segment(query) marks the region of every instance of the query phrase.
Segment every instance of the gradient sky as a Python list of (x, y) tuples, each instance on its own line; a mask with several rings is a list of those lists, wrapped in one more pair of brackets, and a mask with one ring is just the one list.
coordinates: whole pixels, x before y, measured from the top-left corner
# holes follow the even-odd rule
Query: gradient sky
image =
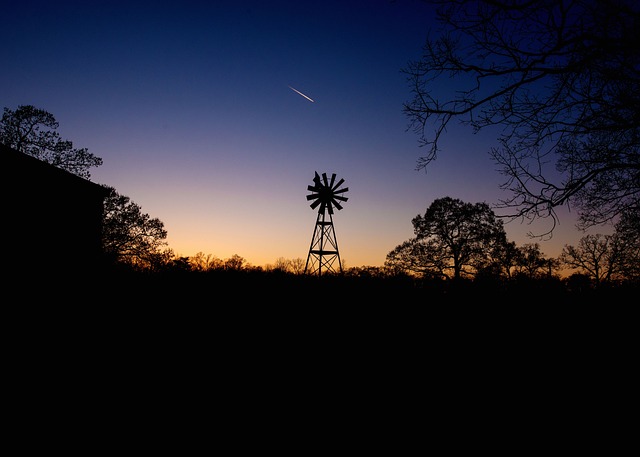
[[(321, 1), (182, 1), (178, 2), (58, 1), (37, 2), (22, 0), (2, 3), (0, 61), (0, 108), (31, 104), (55, 115), (62, 137), (104, 159), (103, 166), (91, 169), (91, 181), (111, 186), (140, 206), (143, 212), (161, 220), (168, 233), (167, 242), (176, 255), (191, 256), (199, 252), (225, 259), (237, 254), (254, 266), (273, 264), (278, 258), (306, 260), (317, 215), (305, 198), (315, 173), (336, 173), (349, 188), (343, 210), (334, 213), (334, 225), (343, 266), (382, 266), (388, 252), (414, 236), (411, 219), (424, 212), (435, 199), (448, 196), (472, 203), (485, 202), (491, 205), (508, 196), (498, 189), (503, 180), (487, 153), (495, 138), (454, 126), (442, 140), (443, 151), (426, 172), (414, 170), (422, 151), (401, 106), (412, 97), (403, 69), (409, 61), (419, 59), (423, 43), (434, 23), (431, 8), (417, 0)], [(539, 241), (545, 256), (558, 256), (564, 244), (576, 244), (583, 234), (575, 229), (572, 215), (561, 211), (561, 223), (550, 242), (527, 238), (527, 232), (546, 230), (549, 221), (532, 226), (515, 221), (505, 226), (509, 239), (519, 245)], [(291, 90), (290, 86), (307, 95), (314, 103)]]

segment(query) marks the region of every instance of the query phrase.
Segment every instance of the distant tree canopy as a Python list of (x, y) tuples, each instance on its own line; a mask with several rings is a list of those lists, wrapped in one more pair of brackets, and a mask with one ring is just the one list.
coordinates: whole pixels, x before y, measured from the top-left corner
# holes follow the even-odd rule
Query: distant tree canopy
[(143, 269), (153, 269), (159, 265), (165, 265), (174, 257), (173, 252), (167, 248), (167, 233), (162, 222), (156, 218), (152, 218), (147, 214), (142, 213), (140, 206), (131, 201), (129, 197), (118, 194), (113, 187), (105, 186), (110, 192), (104, 202), (103, 225), (103, 249), (106, 255), (119, 262)]
[(90, 178), (89, 168), (102, 165), (102, 159), (88, 152), (87, 148), (74, 148), (71, 141), (62, 139), (56, 130), (59, 126), (54, 116), (46, 111), (30, 105), (21, 105), (14, 111), (5, 107), (3, 115), (0, 121), (0, 142), (12, 148), (86, 179)]
[(508, 216), (531, 219), (551, 217), (553, 231), (557, 217), (554, 208), (571, 203), (577, 210), (581, 229), (612, 222), (626, 209), (640, 207), (640, 3), (636, 0), (507, 1), (479, 0), (433, 0), (440, 26), (436, 38), (427, 40), (421, 59), (409, 63), (405, 71), (414, 97), (404, 105), (404, 110), (427, 153), (418, 160), (417, 169), (423, 169), (438, 156), (440, 138), (454, 118), (477, 132), (493, 125), (499, 128), (498, 145), (489, 151), (507, 179), (502, 186), (511, 195), (495, 206), (511, 210)]
[(401, 244), (387, 255), (385, 266), (393, 270), (406, 271), (425, 276), (450, 278), (473, 277), (479, 271), (495, 267), (499, 268), (507, 245), (506, 234), (501, 220), (497, 219), (494, 213), (486, 203), (466, 203), (454, 198), (445, 197), (436, 200), (429, 206), (424, 216), (418, 215), (412, 220), (416, 237)]

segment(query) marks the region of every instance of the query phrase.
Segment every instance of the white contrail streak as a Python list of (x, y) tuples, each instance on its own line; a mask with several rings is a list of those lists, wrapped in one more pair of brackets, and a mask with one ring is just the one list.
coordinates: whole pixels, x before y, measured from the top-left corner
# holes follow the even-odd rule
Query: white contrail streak
[(297, 93), (308, 100), (312, 102), (314, 102), (314, 100), (294, 88), (290, 86), (288, 86), (289, 88)]

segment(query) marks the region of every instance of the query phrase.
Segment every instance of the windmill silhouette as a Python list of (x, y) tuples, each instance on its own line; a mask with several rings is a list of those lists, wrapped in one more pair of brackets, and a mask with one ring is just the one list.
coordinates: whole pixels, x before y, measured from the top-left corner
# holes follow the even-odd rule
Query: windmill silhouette
[[(333, 173), (329, 182), (326, 172), (322, 174), (322, 180), (316, 171), (313, 183), (306, 188), (313, 193), (306, 196), (307, 201), (313, 201), (309, 206), (313, 209), (318, 208), (318, 214), (305, 268), (305, 273), (321, 275), (328, 272), (343, 272), (333, 222), (333, 207), (341, 211), (342, 207), (338, 201), (346, 202), (348, 198), (341, 195), (348, 191), (348, 187), (338, 189), (344, 182), (344, 178), (335, 183), (336, 174)], [(326, 220), (326, 212), (329, 216), (329, 221)], [(334, 266), (337, 260), (337, 271)]]

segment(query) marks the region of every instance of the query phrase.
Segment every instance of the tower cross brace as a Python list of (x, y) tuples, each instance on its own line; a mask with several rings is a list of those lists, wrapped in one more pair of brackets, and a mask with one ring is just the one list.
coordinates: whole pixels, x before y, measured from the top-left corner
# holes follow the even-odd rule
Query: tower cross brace
[(342, 267), (333, 221), (332, 215), (329, 213), (329, 220), (326, 222), (324, 213), (318, 213), (315, 227), (305, 267), (305, 273), (321, 275), (324, 273), (342, 273)]

